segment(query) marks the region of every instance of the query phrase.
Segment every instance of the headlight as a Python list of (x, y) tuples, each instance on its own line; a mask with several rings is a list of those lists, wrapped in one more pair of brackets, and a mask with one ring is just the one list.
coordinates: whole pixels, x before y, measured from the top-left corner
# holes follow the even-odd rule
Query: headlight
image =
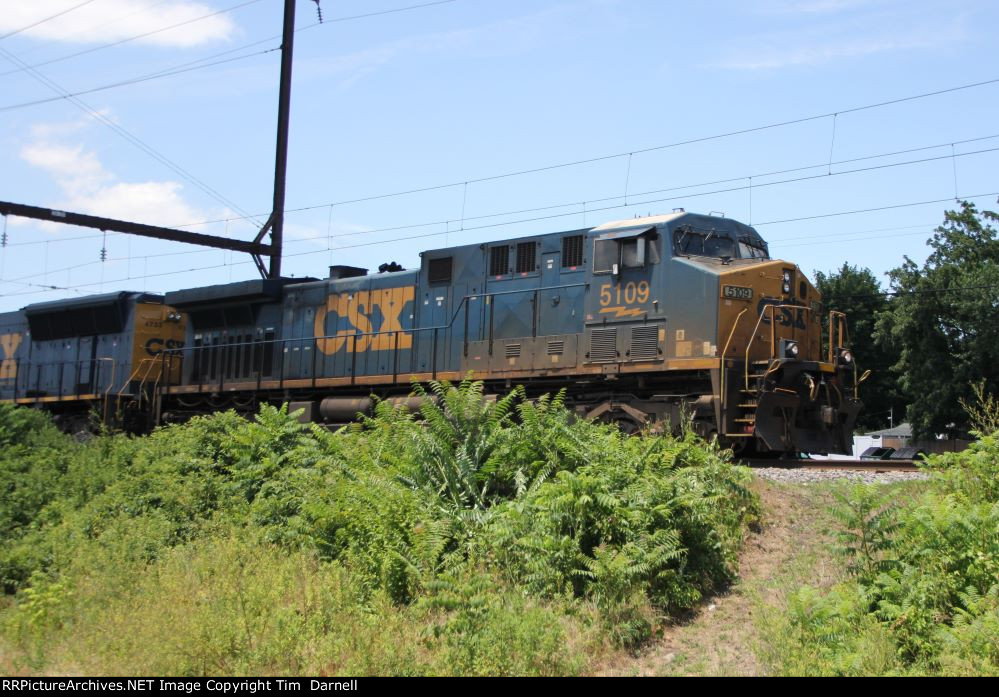
[(781, 355), (783, 358), (794, 359), (798, 358), (800, 350), (798, 342), (790, 339), (781, 339)]
[(785, 270), (783, 273), (783, 280), (787, 283), (789, 284), (791, 279), (791, 275), (790, 271)]
[(849, 349), (845, 349), (840, 352), (840, 357), (843, 363), (848, 364), (853, 363), (853, 358), (852, 353)]
[(784, 281), (782, 288), (784, 294), (790, 294), (791, 289), (790, 284), (791, 283), (785, 282)]

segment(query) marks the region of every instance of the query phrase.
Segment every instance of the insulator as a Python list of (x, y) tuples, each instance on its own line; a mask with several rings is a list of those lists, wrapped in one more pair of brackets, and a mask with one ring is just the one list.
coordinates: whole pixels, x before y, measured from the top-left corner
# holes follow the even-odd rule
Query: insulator
[(319, 23), (322, 24), (323, 22), (322, 10), (321, 9), (320, 0), (312, 0), (316, 3), (317, 7), (317, 14)]

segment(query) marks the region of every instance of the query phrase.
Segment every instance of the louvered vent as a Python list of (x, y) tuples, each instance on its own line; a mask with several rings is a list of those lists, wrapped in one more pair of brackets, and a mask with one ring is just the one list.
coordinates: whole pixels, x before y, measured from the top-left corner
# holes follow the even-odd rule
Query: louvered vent
[(562, 355), (564, 351), (564, 340), (549, 340), (547, 343), (547, 355)]
[(581, 235), (567, 236), (562, 238), (562, 251), (561, 266), (565, 268), (583, 266), (584, 237)]
[(518, 243), (516, 249), (516, 273), (528, 273), (536, 270), (536, 252), (537, 242), (525, 242), (523, 243)]
[(495, 276), (504, 275), (509, 272), (509, 248), (505, 245), (500, 246), (495, 246), (490, 248), (490, 275)]
[(631, 340), (630, 356), (632, 360), (648, 360), (658, 358), (658, 325), (646, 325), (648, 326), (632, 327)]
[(452, 275), (452, 257), (444, 257), (446, 258), (430, 259), (428, 266), (428, 277), (429, 283), (433, 284), (450, 282)]
[(617, 327), (612, 328), (596, 329), (591, 330), (590, 345), (590, 362), (611, 362), (616, 360), (617, 356), (616, 343), (617, 345)]
[(521, 354), (521, 343), (509, 343), (505, 345), (505, 358), (519, 358)]

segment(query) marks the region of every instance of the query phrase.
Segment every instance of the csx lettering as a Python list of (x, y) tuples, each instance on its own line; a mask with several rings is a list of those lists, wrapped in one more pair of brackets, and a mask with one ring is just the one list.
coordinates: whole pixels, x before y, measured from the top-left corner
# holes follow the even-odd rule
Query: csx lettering
[(184, 347), (185, 343), (174, 339), (151, 338), (146, 342), (145, 347), (146, 352), (151, 356), (158, 356), (164, 349), (169, 350), (179, 349)]
[(795, 308), (777, 305), (774, 299), (766, 298), (762, 298), (758, 305), (758, 313), (763, 313), (762, 322), (766, 324), (770, 324), (770, 311), (764, 308), (768, 305), (774, 305), (774, 315), (778, 324), (785, 327), (792, 327), (803, 330), (807, 329), (803, 308)]
[(14, 357), (19, 346), (23, 338), (21, 334), (6, 334), (0, 336), (0, 343), (4, 356), (2, 362), (0, 362), (0, 380), (12, 380), (17, 378), (17, 362)]
[[(408, 349), (412, 347), (412, 335), (402, 328), (400, 317), (405, 305), (414, 300), (415, 290), (411, 287), (404, 287), (350, 293), (330, 294), (325, 306), (320, 307), (316, 313), (314, 329), (318, 350), (326, 355), (332, 355), (346, 347), (347, 352), (360, 352), (372, 350)], [(341, 328), (331, 335), (326, 329), (327, 319), (331, 314), (336, 316), (335, 325), (347, 324), (347, 328)], [(372, 325), (376, 309), (381, 316), (381, 324), (377, 329)]]

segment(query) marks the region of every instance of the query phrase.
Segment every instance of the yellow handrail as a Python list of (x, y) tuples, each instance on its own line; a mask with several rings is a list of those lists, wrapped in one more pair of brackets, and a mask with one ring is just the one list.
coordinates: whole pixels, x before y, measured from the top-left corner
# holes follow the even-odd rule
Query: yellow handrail
[[(772, 362), (775, 358), (776, 331), (774, 309), (778, 307), (792, 309), (799, 309), (810, 312), (811, 308), (806, 306), (782, 304), (777, 305), (771, 303), (762, 307), (755, 327), (746, 346), (744, 369), (744, 377), (745, 389), (749, 390), (749, 353), (765, 314), (769, 311), (771, 328), (771, 335), (770, 358)], [(773, 365), (768, 368), (767, 375), (771, 372)]]
[(834, 329), (833, 320), (837, 320), (835, 329), (838, 335), (836, 345), (841, 347), (844, 346), (843, 341), (845, 332), (846, 318), (846, 314), (835, 310), (830, 310), (829, 315), (828, 357), (828, 363), (834, 363), (834, 344), (833, 340), (834, 334)]
[(139, 365), (135, 368), (116, 395), (116, 409), (120, 409), (120, 400), (128, 386), (131, 382), (137, 378), (144, 365), (148, 363), (145, 374), (140, 383), (140, 393), (139, 397), (141, 406), (141, 388), (148, 376), (150, 368), (152, 367), (156, 359), (147, 357), (140, 360)]
[(114, 385), (115, 372), (116, 364), (113, 358), (109, 357), (104, 357), (96, 359), (99, 361), (107, 361), (111, 362), (111, 377), (107, 388), (104, 393), (104, 398), (103, 421), (105, 425), (108, 423), (108, 413), (107, 413), (109, 401), (109, 395)]
[(741, 318), (749, 309), (747, 306), (737, 316), (733, 324), (722, 352), (720, 366), (721, 370), (720, 383), (720, 391), (721, 411), (724, 417), (726, 408), (727, 394), (726, 389), (726, 375), (727, 371), (726, 362), (726, 358), (727, 352), (735, 331)]

